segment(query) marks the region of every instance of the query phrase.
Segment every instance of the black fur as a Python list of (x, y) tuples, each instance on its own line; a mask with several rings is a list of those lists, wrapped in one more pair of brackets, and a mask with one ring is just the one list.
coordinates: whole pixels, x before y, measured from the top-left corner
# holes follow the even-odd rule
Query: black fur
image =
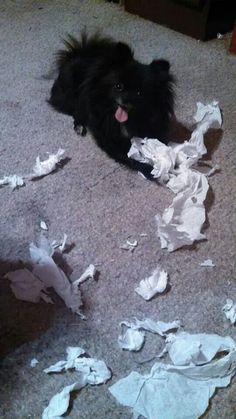
[(64, 52), (59, 50), (57, 63), (59, 74), (52, 88), (49, 102), (57, 111), (71, 115), (74, 119), (74, 126), (79, 135), (85, 135), (87, 127), (99, 146), (111, 157), (133, 169), (141, 171), (146, 177), (151, 178), (151, 166), (136, 161), (127, 157), (128, 152), (131, 145), (130, 138), (135, 137), (142, 137), (157, 138), (161, 141), (165, 142), (170, 119), (173, 112), (173, 79), (169, 72), (169, 63), (164, 60), (154, 60), (148, 65), (141, 64), (133, 58), (133, 53), (128, 45), (95, 35), (88, 39), (87, 35), (83, 32), (80, 42), (70, 35), (65, 43), (67, 48)]

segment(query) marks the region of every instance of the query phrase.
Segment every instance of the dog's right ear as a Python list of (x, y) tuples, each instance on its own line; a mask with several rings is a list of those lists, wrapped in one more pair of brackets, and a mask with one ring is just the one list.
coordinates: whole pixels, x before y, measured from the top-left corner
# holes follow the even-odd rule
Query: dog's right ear
[(127, 61), (133, 58), (133, 53), (129, 46), (127, 44), (120, 42), (118, 42), (115, 47), (116, 52), (117, 56), (117, 59), (118, 57), (120, 61)]

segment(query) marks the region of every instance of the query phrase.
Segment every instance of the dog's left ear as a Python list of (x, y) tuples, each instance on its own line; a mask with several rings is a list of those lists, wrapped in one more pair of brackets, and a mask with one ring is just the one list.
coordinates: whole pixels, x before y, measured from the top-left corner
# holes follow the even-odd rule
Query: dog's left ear
[(152, 69), (158, 72), (165, 73), (167, 73), (168, 74), (170, 66), (169, 62), (163, 59), (159, 59), (161, 60), (153, 60), (151, 64), (150, 65)]
[(129, 46), (127, 44), (120, 42), (119, 41), (116, 45), (116, 49), (117, 57), (119, 57), (119, 60), (122, 61), (127, 61), (133, 58), (133, 53)]

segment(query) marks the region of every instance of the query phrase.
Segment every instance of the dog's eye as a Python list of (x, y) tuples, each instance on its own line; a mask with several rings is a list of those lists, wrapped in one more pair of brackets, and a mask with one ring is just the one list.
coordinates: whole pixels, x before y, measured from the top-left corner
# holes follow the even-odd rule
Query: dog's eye
[(116, 83), (114, 86), (115, 89), (119, 91), (123, 91), (124, 87), (123, 83)]
[(141, 90), (138, 89), (137, 91), (137, 95), (140, 96), (141, 96), (142, 92), (141, 94)]

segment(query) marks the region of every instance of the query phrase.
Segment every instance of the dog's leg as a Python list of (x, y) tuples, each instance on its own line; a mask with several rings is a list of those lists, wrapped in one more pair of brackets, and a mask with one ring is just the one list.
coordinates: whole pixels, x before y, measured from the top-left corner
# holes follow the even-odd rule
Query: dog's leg
[(142, 163), (130, 158), (127, 160), (129, 160), (128, 165), (131, 169), (136, 170), (141, 173), (149, 180), (155, 180), (152, 174), (151, 173), (153, 169), (154, 168), (150, 165), (146, 163)]
[(151, 180), (155, 180), (152, 174), (151, 173), (153, 169), (151, 165), (146, 163), (142, 163), (133, 159), (129, 158), (126, 153), (123, 153), (113, 148), (107, 148), (107, 147), (103, 149), (105, 150), (107, 154), (118, 162), (127, 166), (131, 169), (142, 173), (147, 179)]

